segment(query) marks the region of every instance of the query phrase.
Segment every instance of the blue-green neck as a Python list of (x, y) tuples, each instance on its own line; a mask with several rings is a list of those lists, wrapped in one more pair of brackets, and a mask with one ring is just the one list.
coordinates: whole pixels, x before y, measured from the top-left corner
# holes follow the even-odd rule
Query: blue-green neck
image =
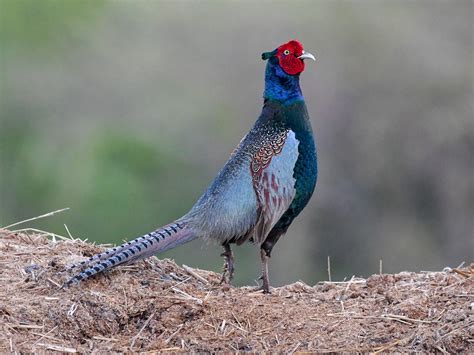
[(280, 66), (276, 57), (273, 57), (268, 60), (265, 75), (265, 84), (264, 99), (276, 100), (286, 104), (290, 104), (295, 102), (304, 100), (299, 83), (299, 75), (290, 75), (283, 71), (283, 70)]

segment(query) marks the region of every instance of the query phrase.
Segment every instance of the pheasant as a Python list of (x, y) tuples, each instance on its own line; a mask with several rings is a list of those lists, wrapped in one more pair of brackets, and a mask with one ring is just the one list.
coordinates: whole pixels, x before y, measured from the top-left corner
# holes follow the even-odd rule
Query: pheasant
[(300, 42), (292, 40), (272, 51), (263, 53), (261, 59), (266, 60), (264, 100), (262, 111), (253, 127), (236, 148), (218, 175), (187, 214), (173, 222), (145, 235), (70, 266), (69, 271), (76, 268), (83, 269), (65, 283), (66, 287), (117, 266), (143, 259), (198, 238), (211, 238), (218, 241), (224, 248), (223, 256), (225, 261), (221, 282), (231, 283), (234, 272), (234, 259), (230, 244), (240, 245), (248, 240), (260, 247), (262, 271), (262, 289), (265, 294), (270, 292), (268, 262), (273, 248), (281, 236), (285, 234), (291, 223), (307, 204), (314, 191), (318, 174), (316, 147), (306, 106), (299, 83), (299, 78), (305, 67), (304, 59), (316, 60), (313, 55), (304, 51)]

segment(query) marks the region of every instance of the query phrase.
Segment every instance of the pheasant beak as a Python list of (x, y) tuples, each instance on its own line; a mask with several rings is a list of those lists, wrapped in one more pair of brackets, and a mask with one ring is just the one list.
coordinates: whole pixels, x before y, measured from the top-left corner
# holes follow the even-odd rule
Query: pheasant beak
[(314, 55), (308, 52), (303, 51), (302, 53), (303, 54), (296, 58), (303, 60), (304, 59), (312, 59), (314, 61), (316, 60)]

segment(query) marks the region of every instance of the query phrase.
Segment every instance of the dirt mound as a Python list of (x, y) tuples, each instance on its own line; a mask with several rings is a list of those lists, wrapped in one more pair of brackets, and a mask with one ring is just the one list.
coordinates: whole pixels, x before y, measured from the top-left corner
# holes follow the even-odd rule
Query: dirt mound
[(78, 240), (51, 240), (38, 233), (15, 233), (2, 230), (0, 237), (0, 353), (51, 350), (66, 352), (141, 351), (153, 350), (170, 351), (321, 351), (385, 351), (474, 352), (474, 267), (437, 272), (372, 275), (368, 280), (358, 278), (345, 282), (322, 282), (312, 287), (300, 282), (272, 290), (271, 296), (253, 292), (250, 287), (237, 288), (220, 286), (218, 273), (178, 266), (173, 261), (153, 259), (130, 266), (120, 267), (111, 272), (65, 290), (57, 290), (67, 276), (63, 271), (66, 265), (104, 249)]

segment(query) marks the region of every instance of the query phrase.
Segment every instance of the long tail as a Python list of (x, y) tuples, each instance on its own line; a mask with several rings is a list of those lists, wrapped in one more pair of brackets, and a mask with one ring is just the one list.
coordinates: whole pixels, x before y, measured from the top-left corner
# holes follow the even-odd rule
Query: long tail
[(110, 269), (119, 265), (132, 263), (137, 260), (146, 258), (160, 252), (168, 250), (197, 238), (197, 235), (184, 224), (186, 223), (177, 221), (160, 228), (152, 232), (104, 252), (93, 256), (87, 260), (69, 267), (68, 271), (77, 267), (86, 268), (85, 270), (77, 274), (63, 284), (62, 288), (67, 287), (75, 283), (78, 283), (94, 275)]

